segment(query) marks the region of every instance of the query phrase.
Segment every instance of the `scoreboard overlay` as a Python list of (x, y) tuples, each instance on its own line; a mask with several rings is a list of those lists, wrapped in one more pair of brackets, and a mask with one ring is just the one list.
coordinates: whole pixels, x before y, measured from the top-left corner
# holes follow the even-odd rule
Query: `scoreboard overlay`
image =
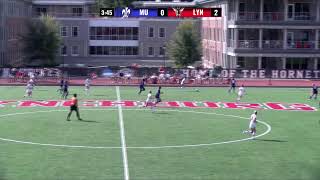
[(162, 17), (181, 18), (190, 18), (211, 17), (221, 17), (222, 13), (222, 9), (220, 8), (182, 8), (184, 7), (177, 8), (179, 7), (173, 8), (132, 8), (127, 7), (123, 8), (101, 8), (100, 11), (100, 16), (105, 17), (118, 17), (127, 18), (134, 17), (132, 18), (145, 17)]

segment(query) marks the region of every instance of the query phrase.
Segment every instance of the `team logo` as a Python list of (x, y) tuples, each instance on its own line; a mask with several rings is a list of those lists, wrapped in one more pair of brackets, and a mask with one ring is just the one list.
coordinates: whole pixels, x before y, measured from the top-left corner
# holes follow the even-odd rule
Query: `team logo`
[(185, 8), (173, 8), (174, 12), (175, 10), (176, 17), (180, 17), (184, 9)]
[(124, 18), (128, 18), (131, 12), (131, 10), (127, 7), (125, 7), (122, 11), (122, 17)]

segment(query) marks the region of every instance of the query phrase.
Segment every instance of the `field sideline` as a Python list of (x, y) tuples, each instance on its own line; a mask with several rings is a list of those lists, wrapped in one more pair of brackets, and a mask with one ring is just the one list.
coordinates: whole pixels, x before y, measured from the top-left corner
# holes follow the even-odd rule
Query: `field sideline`
[[(32, 99), (23, 98), (24, 92), (24, 87), (14, 86), (1, 86), (0, 113), (0, 180), (61, 180), (150, 179), (212, 179), (227, 180), (231, 179), (266, 180), (272, 179), (291, 180), (295, 179), (304, 180), (320, 180), (320, 141), (320, 125), (318, 107), (319, 100), (307, 100), (311, 89), (301, 88), (247, 88), (247, 94), (242, 101), (252, 105), (239, 108), (227, 108), (235, 105), (236, 94), (227, 94), (227, 88), (211, 88), (207, 87), (199, 88), (200, 92), (196, 92), (194, 87), (180, 88), (172, 88), (163, 87), (162, 100), (166, 106), (156, 109), (154, 113), (147, 109), (135, 105), (131, 107), (130, 103), (143, 102), (146, 98), (147, 91), (139, 96), (137, 87), (92, 87), (90, 95), (86, 96), (82, 86), (70, 86), (70, 94), (77, 93), (81, 104), (80, 111), (83, 121), (77, 121), (74, 114), (71, 122), (66, 122), (67, 109), (55, 86), (36, 86)], [(247, 135), (242, 133), (248, 126), (249, 117), (255, 108), (252, 104), (261, 104), (262, 108), (258, 110), (258, 136), (254, 141)], [(279, 103), (285, 106), (281, 111), (266, 107), (267, 103)], [(41, 106), (32, 104), (39, 102), (46, 103), (50, 101), (56, 102), (60, 105)], [(215, 108), (208, 106), (208, 102), (219, 102), (219, 108)], [(167, 102), (176, 102), (183, 105), (175, 107)], [(146, 90), (156, 92), (156, 87), (147, 87)], [(114, 103), (120, 101), (128, 101), (128, 104)], [(197, 107), (191, 102), (198, 102)], [(105, 106), (95, 106), (101, 103)], [(310, 106), (310, 111), (304, 108)]]

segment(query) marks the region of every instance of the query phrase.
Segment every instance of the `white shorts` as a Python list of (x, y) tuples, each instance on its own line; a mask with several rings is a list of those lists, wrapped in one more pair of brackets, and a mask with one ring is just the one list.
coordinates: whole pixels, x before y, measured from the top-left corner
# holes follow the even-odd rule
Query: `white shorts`
[(243, 93), (239, 92), (241, 93), (238, 93), (238, 96), (241, 97), (243, 96)]
[(186, 79), (182, 80), (180, 84), (183, 85), (185, 81), (185, 80)]
[(250, 123), (249, 126), (250, 129), (256, 128), (256, 123)]
[(32, 94), (32, 90), (26, 90), (26, 94)]

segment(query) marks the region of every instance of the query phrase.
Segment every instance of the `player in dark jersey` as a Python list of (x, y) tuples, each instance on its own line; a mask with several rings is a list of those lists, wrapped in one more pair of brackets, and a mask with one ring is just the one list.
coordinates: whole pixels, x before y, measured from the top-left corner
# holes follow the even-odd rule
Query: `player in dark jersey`
[(74, 94), (71, 100), (70, 112), (69, 113), (67, 117), (67, 121), (70, 121), (70, 117), (73, 111), (75, 111), (77, 116), (78, 120), (82, 120), (80, 117), (78, 106), (78, 103), (77, 94)]
[(140, 83), (139, 88), (140, 89), (138, 93), (140, 95), (142, 91), (145, 91), (145, 86), (144, 88), (146, 79), (144, 77)]
[(317, 99), (318, 91), (318, 87), (314, 84), (313, 83), (312, 89), (312, 93), (310, 97), (308, 98), (310, 99), (315, 98), (313, 99)]
[(158, 90), (155, 96), (156, 100), (155, 104), (157, 104), (162, 101), (160, 97), (161, 91), (161, 86), (159, 86)]
[(62, 98), (67, 99), (67, 97), (69, 93), (68, 89), (69, 85), (68, 86), (68, 81), (65, 81), (63, 85), (63, 89)]
[(61, 95), (63, 92), (64, 81), (62, 78), (59, 83), (59, 87), (61, 87), (56, 91), (59, 91)]
[(233, 93), (235, 93), (236, 87), (236, 81), (233, 77), (230, 82), (230, 87), (228, 91), (230, 94), (232, 89)]

